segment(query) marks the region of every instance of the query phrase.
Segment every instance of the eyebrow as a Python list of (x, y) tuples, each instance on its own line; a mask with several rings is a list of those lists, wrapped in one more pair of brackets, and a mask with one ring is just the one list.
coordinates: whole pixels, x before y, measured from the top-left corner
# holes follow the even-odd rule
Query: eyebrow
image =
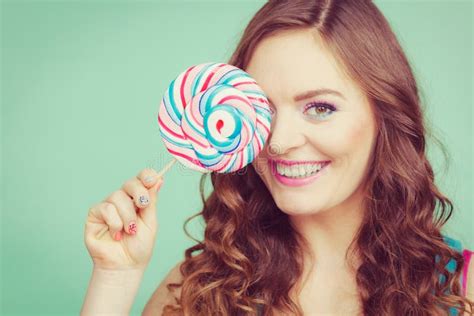
[[(322, 89), (311, 90), (301, 93), (297, 94), (293, 99), (296, 101), (300, 101), (306, 99), (317, 96), (322, 95), (328, 94), (337, 96), (345, 100), (347, 100), (346, 99), (343, 94), (336, 90), (325, 88), (320, 88)], [(267, 99), (273, 104), (272, 100), (267, 96)]]

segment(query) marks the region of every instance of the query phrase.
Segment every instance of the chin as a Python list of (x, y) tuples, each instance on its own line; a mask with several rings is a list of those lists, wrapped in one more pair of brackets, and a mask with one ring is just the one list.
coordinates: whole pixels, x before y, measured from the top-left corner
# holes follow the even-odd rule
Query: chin
[(310, 215), (314, 214), (319, 213), (322, 208), (320, 205), (311, 204), (304, 200), (300, 200), (301, 202), (299, 203), (293, 199), (287, 198), (282, 198), (279, 200), (275, 200), (277, 205), (281, 211), (287, 214), (296, 216), (301, 215)]

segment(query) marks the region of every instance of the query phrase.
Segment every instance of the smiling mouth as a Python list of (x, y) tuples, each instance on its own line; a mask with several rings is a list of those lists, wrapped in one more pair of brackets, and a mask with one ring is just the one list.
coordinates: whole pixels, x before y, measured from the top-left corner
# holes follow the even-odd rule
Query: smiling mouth
[(299, 162), (280, 160), (275, 161), (273, 160), (268, 160), (271, 169), (271, 173), (275, 180), (286, 187), (299, 187), (308, 185), (316, 181), (326, 173), (327, 165), (328, 167), (332, 161), (308, 161), (304, 162), (298, 161)]
[(290, 179), (302, 179), (310, 177), (318, 173), (325, 167), (330, 163), (330, 161), (310, 162), (299, 163), (282, 161), (278, 161), (272, 160), (271, 163), (273, 172), (275, 176), (278, 175), (278, 176)]

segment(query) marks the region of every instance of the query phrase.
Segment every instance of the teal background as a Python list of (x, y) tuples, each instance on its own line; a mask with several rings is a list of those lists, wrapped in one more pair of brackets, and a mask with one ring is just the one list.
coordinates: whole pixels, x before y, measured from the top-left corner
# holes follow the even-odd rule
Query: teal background
[[(209, 61), (227, 62), (246, 24), (265, 1), (175, 1), (171, 2), (133, 1), (2, 1), (1, 6), (1, 103), (2, 171), (1, 196), (1, 315), (74, 315), (79, 313), (93, 266), (83, 242), (83, 229), (88, 209), (145, 167), (161, 168), (170, 158), (159, 137), (156, 116), (162, 94), (171, 80), (188, 66)], [(447, 234), (462, 241), (465, 246), (474, 249), (472, 108), (473, 40), (473, 4), (469, 1), (376, 1), (394, 28), (413, 65), (427, 108), (426, 114), (434, 131), (446, 145), (451, 156), (450, 168), (446, 169), (439, 150), (430, 145), (430, 156), (438, 176), (437, 185), (455, 203), (455, 211), (445, 230)], [(153, 291), (171, 267), (182, 258), (184, 250), (194, 243), (181, 230), (184, 220), (201, 209), (198, 187), (200, 174), (175, 166), (167, 175), (158, 206), (159, 230), (154, 254), (134, 304), (133, 314), (139, 314)], [(201, 238), (202, 222), (193, 220), (189, 227), (194, 236)]]

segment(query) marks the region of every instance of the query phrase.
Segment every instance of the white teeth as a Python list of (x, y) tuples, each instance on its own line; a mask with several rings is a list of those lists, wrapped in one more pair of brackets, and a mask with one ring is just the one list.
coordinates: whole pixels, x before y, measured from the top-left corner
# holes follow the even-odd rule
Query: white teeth
[(298, 176), (303, 176), (306, 172), (305, 167), (301, 165), (300, 164), (299, 169)]
[(315, 164), (302, 164), (290, 166), (285, 165), (278, 163), (276, 163), (276, 169), (279, 174), (284, 176), (297, 178), (306, 177), (311, 175), (317, 172), (322, 169), (322, 165), (321, 163)]

